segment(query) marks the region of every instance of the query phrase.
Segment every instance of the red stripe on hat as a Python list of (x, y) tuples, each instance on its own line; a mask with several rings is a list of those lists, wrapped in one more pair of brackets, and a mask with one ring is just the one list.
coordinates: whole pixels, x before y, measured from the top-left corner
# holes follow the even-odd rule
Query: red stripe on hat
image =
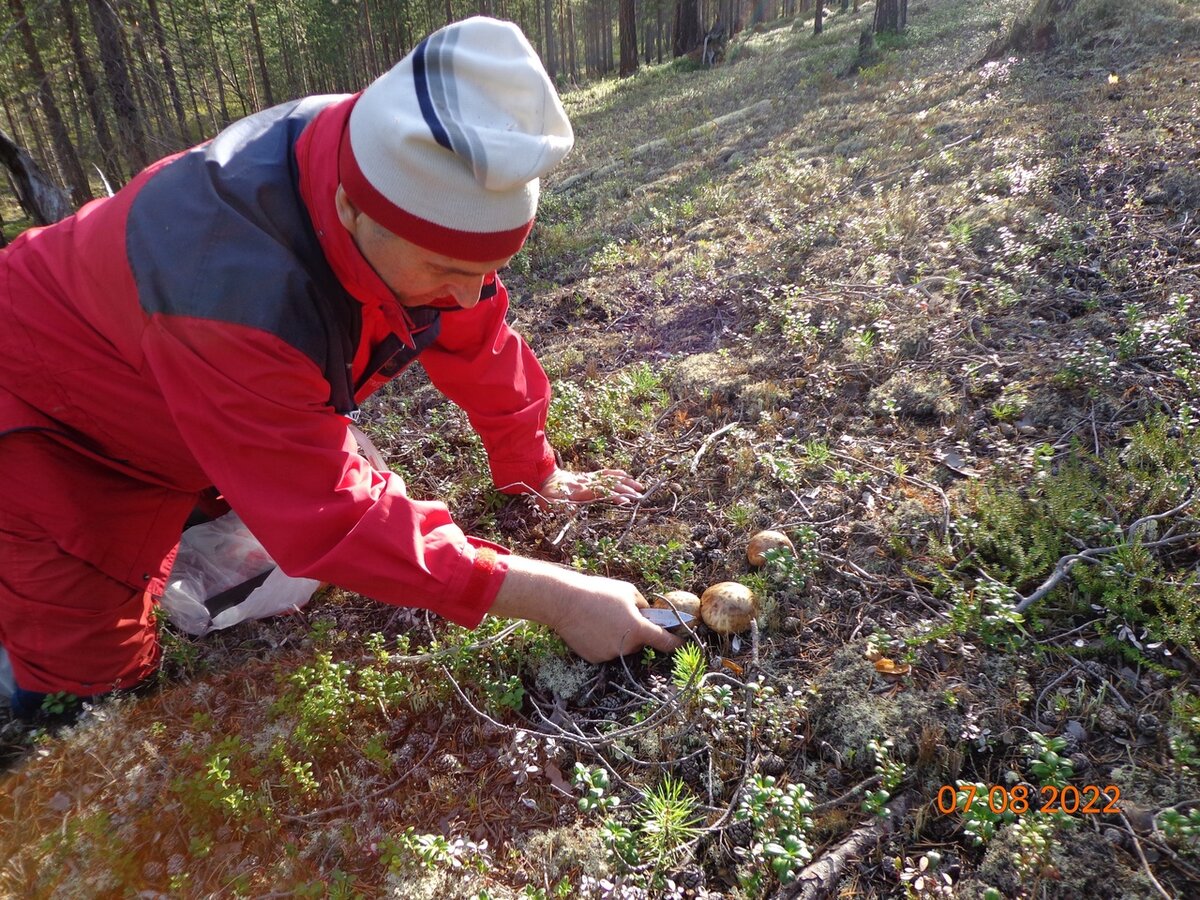
[(533, 219), (511, 230), (492, 232), (470, 232), (442, 226), (403, 210), (378, 191), (361, 171), (350, 146), (348, 123), (342, 135), (339, 151), (339, 175), (343, 188), (356, 207), (389, 231), (427, 250), (460, 260), (474, 262), (490, 262), (514, 255), (520, 250), (533, 226)]

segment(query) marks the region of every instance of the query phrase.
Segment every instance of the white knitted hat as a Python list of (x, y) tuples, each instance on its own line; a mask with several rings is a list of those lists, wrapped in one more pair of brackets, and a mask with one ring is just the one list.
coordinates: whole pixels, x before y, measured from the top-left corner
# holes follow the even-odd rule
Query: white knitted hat
[(485, 262), (516, 254), (531, 229), (538, 202), (539, 178), (560, 162), (573, 145), (573, 131), (558, 96), (534, 49), (515, 24), (476, 16), (450, 25), (432, 34), (360, 95), (352, 109), (339, 152), (339, 178), (355, 206), (387, 229), (424, 248), (456, 259)]

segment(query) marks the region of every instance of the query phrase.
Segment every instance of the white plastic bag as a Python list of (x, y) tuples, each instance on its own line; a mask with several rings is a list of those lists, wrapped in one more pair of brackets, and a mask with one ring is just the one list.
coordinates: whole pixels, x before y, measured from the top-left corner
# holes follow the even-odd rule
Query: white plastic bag
[[(160, 604), (173, 624), (189, 634), (200, 635), (245, 621), (283, 613), (303, 606), (320, 587), (320, 582), (310, 579), (291, 578), (278, 569), (266, 551), (233, 511), (219, 518), (185, 530)], [(227, 591), (263, 575), (266, 579), (239, 602), (213, 615), (208, 602)]]

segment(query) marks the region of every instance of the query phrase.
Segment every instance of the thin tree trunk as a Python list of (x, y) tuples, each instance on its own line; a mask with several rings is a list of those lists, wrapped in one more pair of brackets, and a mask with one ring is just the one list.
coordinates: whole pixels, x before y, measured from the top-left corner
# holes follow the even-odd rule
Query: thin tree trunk
[(244, 115), (250, 111), (251, 105), (249, 98), (242, 86), (241, 81), (238, 76), (239, 66), (231, 47), (228, 29), (225, 22), (218, 21), (222, 41), (229, 67), (227, 75), (230, 81), (230, 85), (237, 97), (241, 110), (241, 115)]
[(206, 32), (208, 37), (209, 53), (213, 73), (216, 83), (220, 114), (219, 128), (229, 123), (231, 118), (226, 100), (224, 82), (214, 36), (212, 17), (209, 9), (208, 0), (202, 0), (202, 6)]
[(162, 23), (156, 0), (146, 0), (152, 28), (175, 118), (181, 143), (186, 145), (191, 142), (186, 119), (186, 115), (172, 59), (168, 49), (165, 30)]
[(266, 62), (265, 51), (262, 40), (254, 2), (248, 2), (248, 10), (254, 46), (257, 58), (266, 104), (269, 108), (275, 105), (268, 71)]
[(8, 0), (28, 59), (31, 74), (34, 80), (40, 104), (48, 125), (57, 158), (76, 204), (81, 205), (93, 196), (50, 86), (49, 80), (38, 50), (35, 38), (25, 10), (23, 0)]
[(655, 37), (656, 53), (656, 60), (660, 65), (663, 61), (664, 30), (663, 3), (659, 1), (656, 11), (656, 20), (657, 24)]
[(287, 32), (279, 6), (278, 0), (271, 0), (272, 10), (274, 14), (279, 42), (280, 54), (283, 60), (286, 83), (286, 93), (290, 95), (297, 93), (297, 83), (296, 74), (292, 62), (293, 49), (288, 45)]
[(30, 105), (30, 99), (28, 95), (22, 94), (20, 98), (23, 120), (28, 123), (34, 147), (36, 151), (36, 156), (42, 160), (45, 166), (56, 166), (57, 162), (54, 157), (53, 149), (47, 146), (47, 142), (39, 119)]
[[(167, 125), (168, 115), (166, 100), (158, 74), (153, 68), (135, 11), (129, 0), (125, 0), (122, 5), (130, 27), (124, 30), (131, 34), (133, 49), (139, 65), (135, 69), (135, 88), (143, 84), (149, 96), (157, 124), (157, 130), (161, 144), (163, 136), (169, 129)], [(143, 95), (141, 106), (144, 112), (147, 105)], [(126, 49), (127, 58), (135, 58)], [(136, 77), (138, 71), (141, 75), (140, 79)]]
[(376, 39), (370, 0), (363, 0), (363, 18), (365, 29), (366, 42), (365, 47), (368, 70), (366, 82), (372, 80), (382, 71), (376, 52)]
[(580, 76), (577, 60), (577, 55), (576, 36), (573, 11), (573, 5), (569, 0), (565, 0), (567, 27), (567, 33), (569, 36), (569, 60), (568, 64), (572, 79), (577, 82)]
[(556, 78), (558, 69), (557, 62), (558, 54), (555, 39), (554, 14), (554, 0), (543, 0), (542, 7), (542, 16), (544, 20), (544, 49), (543, 60), (548, 74), (553, 82)]
[(255, 64), (250, 46), (243, 35), (239, 37), (243, 60), (247, 74), (246, 80), (250, 105), (250, 110), (258, 110), (263, 108), (262, 99), (254, 73)]
[(604, 70), (605, 75), (612, 70), (614, 56), (612, 42), (612, 18), (609, 0), (602, 0), (602, 35), (604, 43)]
[(120, 34), (120, 25), (115, 13), (105, 0), (86, 0), (98, 42), (107, 85), (111, 98), (123, 147), (135, 170), (145, 167), (150, 162), (141, 115), (133, 94), (127, 61), (122, 45)]
[(118, 184), (124, 180), (124, 174), (104, 109), (99, 83), (87, 55), (82, 39), (77, 18), (70, 0), (59, 0), (63, 24), (67, 30), (68, 40), (80, 78), (90, 119), (95, 132), (105, 176), (111, 183)]
[(303, 36), (303, 32), (298, 21), (294, 4), (290, 9), (291, 13), (290, 20), (293, 37), (296, 43), (297, 57), (300, 61), (300, 71), (303, 93), (308, 94), (314, 93), (315, 73), (312, 67), (312, 62), (307, 52)]
[(173, 0), (166, 0), (172, 23), (172, 28), (175, 34), (176, 44), (180, 53), (180, 62), (182, 67), (185, 83), (187, 87), (195, 121), (198, 130), (203, 133), (203, 117), (199, 105), (198, 95), (196, 90), (187, 56), (185, 52)]
[(22, 131), (20, 129), (20, 121), (18, 117), (15, 117), (10, 106), (8, 96), (0, 93), (0, 106), (2, 106), (7, 120), (9, 130), (15, 137), (16, 143), (21, 144), (25, 143)]
[(817, 0), (815, 8), (814, 31), (814, 35), (818, 35), (823, 32), (824, 0)]
[(558, 37), (557, 71), (565, 74), (568, 79), (571, 73), (568, 58), (567, 46), (568, 38), (565, 4), (564, 0), (554, 0), (557, 33)]

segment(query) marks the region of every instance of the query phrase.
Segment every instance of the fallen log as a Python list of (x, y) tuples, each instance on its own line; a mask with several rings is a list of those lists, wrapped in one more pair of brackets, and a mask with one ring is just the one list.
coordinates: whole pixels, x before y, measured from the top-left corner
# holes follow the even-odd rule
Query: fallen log
[(910, 795), (902, 794), (886, 806), (890, 814), (884, 817), (878, 817), (856, 829), (839, 844), (806, 867), (795, 881), (783, 888), (776, 896), (776, 900), (822, 900), (833, 893), (849, 865), (855, 860), (864, 856), (894, 832), (905, 816), (911, 803)]
[(48, 225), (72, 214), (74, 207), (68, 195), (41, 171), (28, 152), (0, 129), (0, 161), (10, 172), (19, 203), (36, 225)]

